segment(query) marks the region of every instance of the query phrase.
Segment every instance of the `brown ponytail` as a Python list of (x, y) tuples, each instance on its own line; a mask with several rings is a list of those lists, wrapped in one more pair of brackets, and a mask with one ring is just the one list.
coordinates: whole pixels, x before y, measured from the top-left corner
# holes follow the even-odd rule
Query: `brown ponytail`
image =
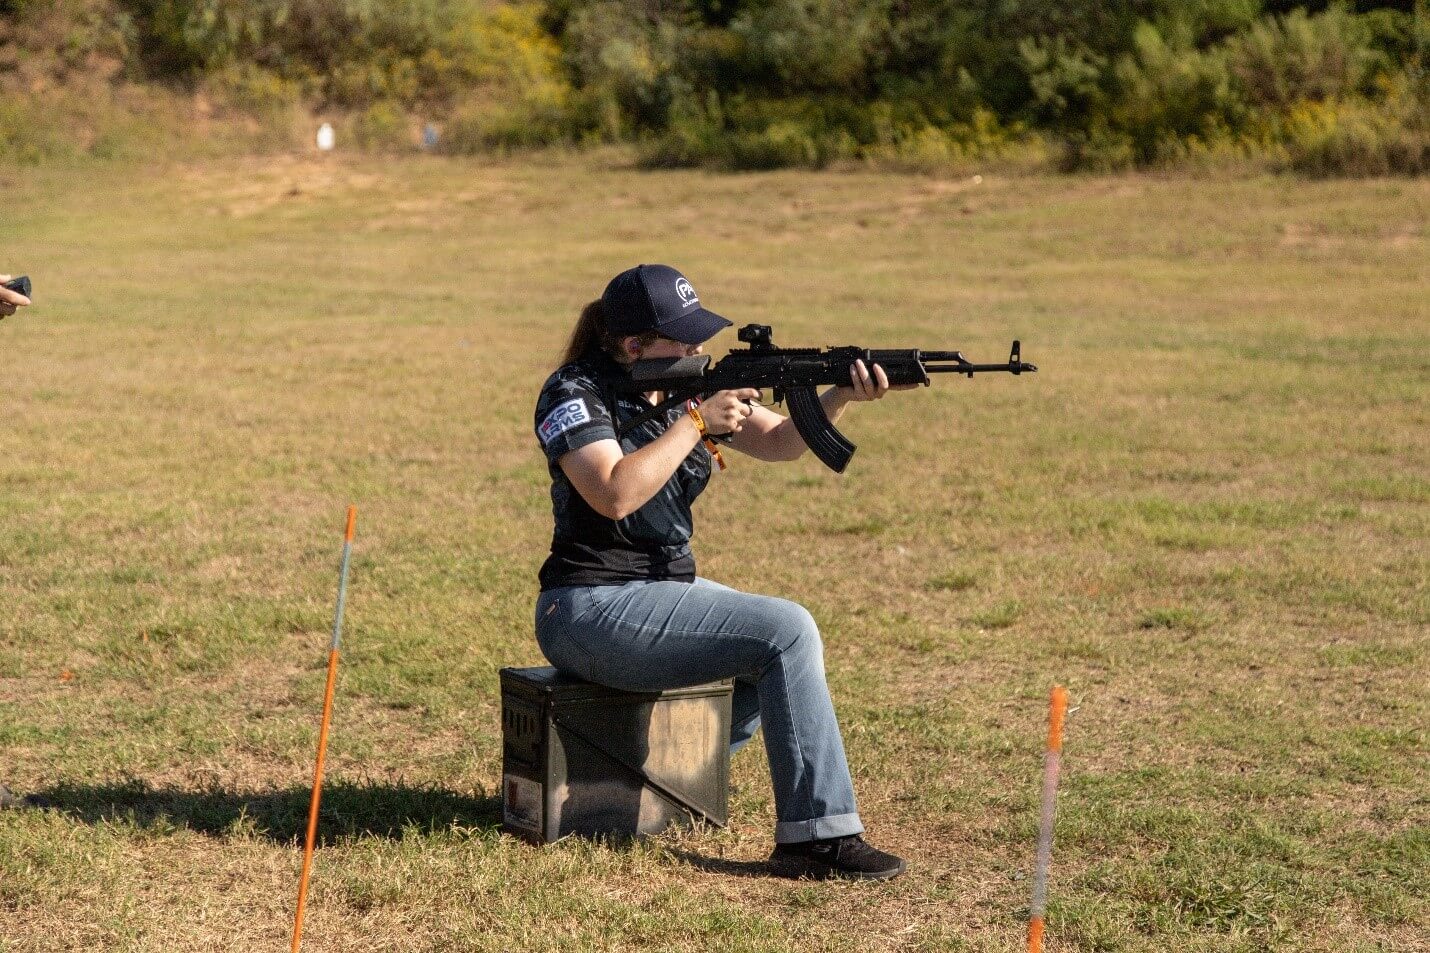
[[(614, 334), (608, 331), (605, 309), (601, 299), (596, 299), (585, 305), (567, 343), (560, 364), (564, 365), (589, 356), (593, 351), (602, 350), (616, 360), (624, 363), (627, 359), (621, 347), (622, 340), (630, 335)], [(653, 330), (636, 335), (638, 346), (643, 348), (654, 342), (659, 335)]]
[(606, 324), (603, 303), (599, 298), (584, 306), (567, 344), (559, 364), (564, 365), (580, 359), (599, 346), (606, 329)]

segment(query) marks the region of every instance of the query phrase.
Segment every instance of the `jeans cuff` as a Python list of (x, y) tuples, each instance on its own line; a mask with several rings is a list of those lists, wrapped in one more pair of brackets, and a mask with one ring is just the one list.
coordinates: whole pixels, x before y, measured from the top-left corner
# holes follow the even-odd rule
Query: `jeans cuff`
[(776, 844), (793, 843), (847, 836), (861, 833), (865, 830), (856, 812), (800, 821), (781, 821), (776, 824), (775, 840)]

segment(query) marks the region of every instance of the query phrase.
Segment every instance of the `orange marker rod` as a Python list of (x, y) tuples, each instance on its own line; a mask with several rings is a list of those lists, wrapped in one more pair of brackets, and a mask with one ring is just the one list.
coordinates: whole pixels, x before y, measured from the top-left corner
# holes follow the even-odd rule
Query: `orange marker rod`
[(327, 738), (330, 725), (350, 559), (356, 524), (356, 507), (350, 505), (348, 509), (341, 565), (337, 604), (328, 660), (327, 678), (303, 861), (302, 865), (291, 949), (292, 953), (298, 953), (301, 942), (303, 920), (317, 826)]
[(1040, 818), (1028, 935), (1028, 953), (1041, 953), (1046, 909), (1047, 885), (1053, 836), (1056, 791), (1059, 777), (1063, 727), (1067, 712), (1068, 692), (1061, 686), (1054, 686), (1051, 692), (1049, 731), (1045, 760)]

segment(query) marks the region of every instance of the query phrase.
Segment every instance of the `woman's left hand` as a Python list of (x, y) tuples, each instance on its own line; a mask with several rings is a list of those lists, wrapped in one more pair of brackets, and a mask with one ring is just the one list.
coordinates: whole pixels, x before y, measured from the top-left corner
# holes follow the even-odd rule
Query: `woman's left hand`
[(873, 374), (860, 358), (853, 363), (850, 369), (852, 385), (848, 386), (838, 385), (839, 394), (849, 400), (860, 401), (879, 400), (891, 390), (906, 390), (916, 388), (917, 384), (890, 385), (886, 374), (881, 366), (873, 364)]

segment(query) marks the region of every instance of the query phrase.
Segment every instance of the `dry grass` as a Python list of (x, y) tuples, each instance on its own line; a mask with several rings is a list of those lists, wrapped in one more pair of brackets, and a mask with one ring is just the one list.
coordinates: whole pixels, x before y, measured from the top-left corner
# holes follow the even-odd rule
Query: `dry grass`
[[(0, 951), (279, 948), (289, 928), (343, 506), (360, 506), (359, 539), (307, 950), (1006, 950), (1018, 944), (1032, 850), (1045, 688), (1063, 680), (1081, 707), (1070, 728), (1053, 879), (1053, 950), (1414, 950), (1425, 913), (1426, 807), (1423, 793), (1427, 598), (1430, 186), (1423, 182), (1198, 181), (1176, 178), (934, 180), (881, 174), (642, 174), (592, 161), (541, 157), (508, 161), (246, 159), (182, 167), (0, 170), (7, 211), (2, 265), (35, 278), (37, 306), (0, 326), (7, 420), (0, 433), (0, 781), (53, 807), (0, 813)], [(873, 888), (762, 877), (773, 813), (761, 751), (735, 760), (732, 828), (668, 836), (627, 849), (573, 842), (538, 851), (494, 834), (499, 756), (496, 669), (539, 662), (528, 615), (549, 531), (546, 471), (530, 432), (533, 397), (575, 312), (620, 267), (656, 259), (682, 266), (716, 311), (775, 326), (777, 343), (949, 347), (997, 361), (1015, 335), (1042, 370), (1035, 378), (954, 380), (849, 412), (846, 430), (862, 449), (843, 478), (808, 460), (777, 468), (738, 458), (700, 503), (700, 571), (729, 584), (800, 599), (819, 619), (863, 811), (874, 841), (910, 855), (911, 875)]]

